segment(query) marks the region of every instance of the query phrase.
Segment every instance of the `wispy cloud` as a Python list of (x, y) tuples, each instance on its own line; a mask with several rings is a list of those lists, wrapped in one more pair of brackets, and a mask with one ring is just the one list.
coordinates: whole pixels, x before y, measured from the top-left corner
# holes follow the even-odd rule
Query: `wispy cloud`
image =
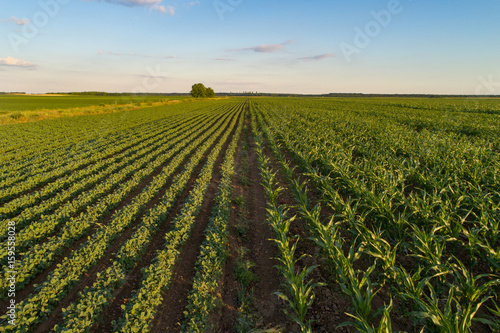
[(234, 59), (228, 58), (216, 58), (213, 60), (220, 61), (234, 61)]
[(150, 6), (159, 5), (164, 0), (103, 0), (110, 3), (114, 3), (127, 6)]
[(121, 53), (110, 51), (106, 51), (106, 52), (102, 50), (97, 50), (98, 54), (104, 54), (118, 56), (124, 56), (129, 55), (133, 56), (135, 54), (133, 53)]
[(3, 66), (17, 67), (34, 69), (36, 66), (34, 63), (27, 61), (14, 58), (9, 56), (10, 57), (4, 58), (0, 58), (0, 65)]
[(227, 80), (223, 81), (220, 81), (211, 83), (214, 85), (227, 86), (229, 85), (232, 86), (242, 86), (261, 85), (262, 83), (263, 82), (249, 81), (240, 81)]
[(143, 78), (147, 78), (164, 79), (170, 79), (170, 76), (166, 75), (161, 75), (151, 74), (147, 75), (143, 74), (139, 75), (139, 74), (134, 75), (137, 77)]
[(175, 15), (175, 8), (171, 6), (166, 6), (162, 5), (163, 0), (89, 0), (92, 1), (104, 1), (108, 3), (126, 6), (129, 7), (143, 7), (151, 9), (149, 10), (154, 10), (171, 15), (171, 16)]
[(241, 49), (235, 49), (231, 51), (250, 51), (262, 53), (270, 53), (282, 50), (285, 46), (293, 43), (295, 41), (292, 39), (283, 43), (277, 44), (264, 44), (257, 46), (250, 47)]
[(11, 20), (18, 25), (26, 25), (31, 21), (28, 18), (20, 19), (13, 16), (12, 16), (10, 20)]
[(190, 2), (185, 6), (190, 7), (192, 7), (196, 5), (200, 6), (199, 5), (202, 3), (199, 1), (192, 1), (194, 2)]
[(168, 6), (166, 7), (162, 5), (155, 5), (151, 7), (151, 8), (158, 11), (162, 13), (165, 13), (171, 16), (174, 16), (175, 14), (175, 8), (171, 6)]
[(298, 58), (298, 60), (303, 61), (319, 61), (327, 58), (334, 57), (335, 55), (331, 53), (327, 53), (329, 54), (323, 54), (314, 56), (304, 57)]
[[(151, 55), (147, 54), (139, 54), (132, 52), (122, 53), (111, 51), (109, 51), (97, 50), (97, 53), (103, 55), (123, 56), (138, 57), (143, 57), (148, 58), (152, 57)], [(168, 55), (166, 56), (152, 56), (155, 58), (174, 59), (178, 57), (174, 55)]]

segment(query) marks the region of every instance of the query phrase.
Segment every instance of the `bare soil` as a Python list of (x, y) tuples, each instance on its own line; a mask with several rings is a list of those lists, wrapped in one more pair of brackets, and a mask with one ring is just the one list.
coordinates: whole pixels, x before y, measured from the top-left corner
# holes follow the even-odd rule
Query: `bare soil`
[[(237, 250), (241, 246), (249, 249), (249, 258), (255, 265), (253, 272), (258, 280), (252, 284), (253, 293), (250, 295), (253, 302), (253, 310), (251, 314), (256, 320), (253, 324), (256, 328), (281, 327), (287, 322), (287, 318), (282, 311), (284, 303), (273, 293), (278, 290), (281, 280), (278, 270), (274, 266), (278, 264), (275, 246), (270, 240), (273, 236), (269, 226), (266, 222), (266, 200), (264, 190), (260, 182), (260, 176), (254, 142), (252, 137), (249, 119), (246, 119), (245, 128), (242, 139), (237, 150), (235, 164), (236, 175), (233, 184), (233, 203), (242, 198), (248, 214), (245, 216), (250, 226), (244, 240), (239, 239), (236, 228), (239, 212), (238, 204), (233, 204), (229, 223), (230, 239), (228, 247), (230, 255), (224, 268), (224, 276), (221, 282), (220, 292), (223, 300), (222, 310), (214, 316), (213, 322), (217, 328), (216, 332), (235, 332), (235, 327), (238, 314), (237, 295), (242, 288), (236, 278), (235, 273), (235, 262), (238, 255)], [(242, 185), (240, 178), (242, 174), (246, 180)]]

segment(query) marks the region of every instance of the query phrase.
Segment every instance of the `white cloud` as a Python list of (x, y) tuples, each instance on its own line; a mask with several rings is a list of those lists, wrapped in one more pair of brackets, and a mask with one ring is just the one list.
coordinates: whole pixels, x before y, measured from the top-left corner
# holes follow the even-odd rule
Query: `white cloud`
[(124, 54), (116, 52), (110, 51), (106, 51), (106, 52), (102, 50), (97, 50), (98, 54), (104, 54), (117, 56), (130, 55), (135, 55), (132, 53)]
[(174, 55), (162, 56), (152, 56), (148, 54), (140, 54), (133, 52), (120, 53), (120, 52), (109, 51), (97, 50), (97, 53), (101, 55), (106, 55), (121, 56), (140, 57), (151, 58), (149, 57), (157, 58), (174, 59), (178, 57)]
[(158, 5), (164, 0), (105, 0), (106, 2), (115, 3), (121, 4), (127, 6), (149, 6)]
[(298, 60), (307, 61), (317, 61), (332, 57), (336, 56), (335, 55), (331, 53), (327, 53), (329, 54), (324, 54), (313, 56), (308, 57), (304, 57), (298, 58)]
[(275, 52), (281, 50), (287, 45), (291, 44), (295, 41), (292, 39), (280, 44), (264, 44), (257, 46), (240, 49), (232, 50), (235, 51), (252, 51), (262, 53), (270, 53)]
[(13, 16), (12, 15), (11, 20), (14, 22), (18, 25), (26, 25), (31, 21), (28, 18), (20, 19)]
[(175, 8), (171, 6), (166, 6), (162, 5), (163, 0), (97, 0), (100, 1), (104, 1), (108, 3), (126, 6), (129, 7), (143, 7), (151, 9), (149, 10), (154, 10), (171, 15), (171, 16), (175, 15)]
[(36, 68), (35, 64), (28, 61), (18, 59), (8, 56), (10, 57), (4, 58), (0, 58), (0, 65), (5, 66), (17, 67), (28, 68)]
[(213, 85), (222, 86), (257, 86), (262, 85), (262, 82), (250, 81), (239, 81), (227, 80), (223, 80), (225, 81), (220, 81), (212, 82)]
[(174, 16), (175, 14), (175, 8), (171, 6), (168, 6), (166, 7), (162, 5), (155, 5), (151, 7), (151, 8), (160, 12), (163, 13), (169, 14), (170, 16)]
[(194, 1), (189, 3), (188, 2), (187, 7), (192, 7), (196, 5), (200, 6), (199, 5), (201, 4), (200, 1)]

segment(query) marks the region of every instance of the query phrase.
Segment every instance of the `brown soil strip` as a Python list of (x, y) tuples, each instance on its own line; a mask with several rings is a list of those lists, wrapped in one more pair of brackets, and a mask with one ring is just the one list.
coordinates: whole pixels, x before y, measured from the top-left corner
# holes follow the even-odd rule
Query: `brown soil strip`
[(267, 325), (275, 326), (282, 325), (286, 322), (286, 316), (282, 313), (283, 303), (274, 293), (278, 290), (282, 281), (280, 277), (279, 272), (274, 266), (278, 264), (277, 260), (272, 258), (277, 256), (276, 248), (273, 242), (269, 240), (273, 238), (274, 235), (266, 221), (266, 212), (265, 208), (267, 203), (264, 189), (261, 184), (261, 180), (254, 140), (250, 129), (247, 138), (249, 145), (249, 152), (248, 156), (250, 167), (250, 174), (251, 186), (249, 190), (248, 206), (250, 213), (250, 219), (256, 222), (251, 229), (252, 234), (250, 239), (252, 257), (256, 265), (254, 273), (258, 276), (259, 280), (255, 287), (254, 298), (254, 306), (260, 318)]
[[(248, 172), (248, 179), (247, 186), (239, 186), (236, 179), (233, 188), (233, 198), (243, 196), (248, 213), (247, 217), (250, 222), (250, 228), (247, 234), (248, 242), (242, 242), (238, 239), (236, 229), (237, 218), (235, 213), (237, 209), (233, 207), (230, 219), (230, 236), (229, 251), (230, 255), (224, 268), (224, 276), (221, 282), (221, 294), (224, 304), (219, 314), (215, 314), (213, 322), (218, 326), (217, 332), (233, 332), (238, 314), (236, 301), (240, 286), (235, 276), (234, 270), (238, 247), (243, 246), (249, 249), (249, 259), (257, 265), (252, 269), (258, 280), (254, 285), (253, 302), (254, 314), (257, 318), (256, 326), (260, 328), (283, 326), (287, 319), (282, 310), (282, 301), (273, 293), (278, 290), (281, 281), (277, 270), (274, 266), (279, 262), (272, 258), (276, 257), (276, 250), (273, 243), (269, 240), (273, 235), (266, 221), (266, 198), (261, 182), (255, 146), (251, 130), (249, 119), (246, 119), (246, 134), (243, 138), (248, 146), (247, 154)], [(244, 172), (245, 167), (242, 160), (241, 144), (236, 155), (235, 167), (238, 175)]]

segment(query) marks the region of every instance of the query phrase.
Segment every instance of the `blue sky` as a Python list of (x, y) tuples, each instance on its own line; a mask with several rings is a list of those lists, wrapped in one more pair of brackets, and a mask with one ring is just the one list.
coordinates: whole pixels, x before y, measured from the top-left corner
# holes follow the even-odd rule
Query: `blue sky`
[(0, 91), (54, 92), (98, 90), (112, 92), (189, 92), (192, 84), (202, 82), (216, 91), (233, 92), (243, 91), (309, 93), (349, 92), (380, 93), (500, 94), (500, 45), (497, 41), (500, 31), (500, 0), (454, 1), (404, 0), (303, 1), (261, 0), (33, 0), (12, 1), (0, 0)]

